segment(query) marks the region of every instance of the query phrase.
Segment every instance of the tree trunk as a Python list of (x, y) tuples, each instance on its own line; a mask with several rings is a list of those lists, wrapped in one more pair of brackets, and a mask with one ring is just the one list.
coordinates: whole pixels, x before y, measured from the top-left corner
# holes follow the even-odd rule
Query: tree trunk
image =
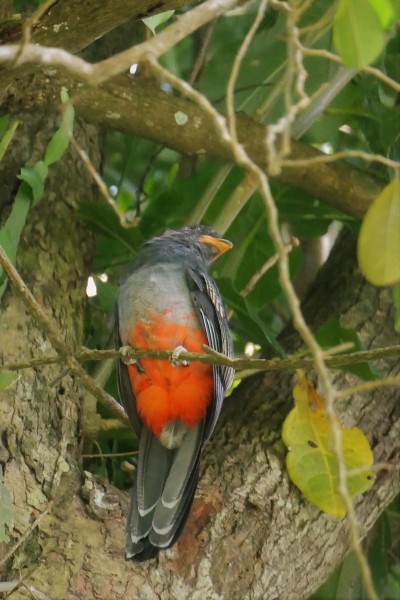
[[(81, 390), (79, 384), (61, 365), (23, 372), (17, 384), (9, 391), (1, 393), (0, 446), (0, 460), (4, 476), (4, 484), (12, 493), (14, 528), (8, 548), (0, 544), (0, 571), (5, 579), (19, 579), (34, 570), (34, 579), (61, 577), (64, 569), (50, 573), (46, 563), (50, 549), (39, 526), (4, 566), (1, 561), (13, 544), (28, 531), (33, 521), (51, 506), (55, 514), (70, 506), (73, 496), (79, 492), (81, 477), (79, 462)], [(96, 187), (77, 154), (69, 152), (58, 165), (51, 167), (44, 198), (31, 212), (18, 251), (17, 266), (23, 278), (39, 302), (57, 322), (66, 341), (72, 347), (82, 343), (85, 280), (93, 244), (91, 236), (75, 216), (77, 200), (92, 199), (97, 195)], [(47, 142), (57, 126), (55, 118), (21, 115), (21, 124), (0, 166), (2, 221), (7, 216), (20, 168), (41, 159)], [(2, 301), (0, 326), (1, 360), (5, 362), (19, 360), (52, 350), (51, 345), (20, 298), (9, 287)], [(98, 132), (92, 127), (78, 123), (75, 132), (80, 142), (89, 148), (93, 161), (99, 165)], [(68, 577), (58, 597), (64, 597)], [(45, 560), (39, 565), (37, 561), (41, 555)], [(53, 587), (46, 584), (44, 589), (53, 591)]]
[[(282, 423), (292, 403), (292, 373), (271, 373), (246, 380), (226, 402), (222, 422), (202, 458), (202, 476), (190, 518), (178, 545), (143, 566), (124, 561), (124, 532), (127, 495), (92, 477), (82, 474), (79, 467), (81, 387), (60, 365), (24, 372), (15, 387), (1, 398), (2, 409), (0, 458), (4, 471), (4, 483), (12, 493), (15, 520), (11, 543), (1, 551), (4, 558), (18, 540), (24, 540), (1, 566), (3, 580), (21, 580), (55, 600), (100, 599), (243, 599), (300, 599), (308, 597), (326, 578), (350, 549), (345, 520), (337, 521), (308, 504), (287, 478), (284, 464), (285, 452), (280, 436)], [(44, 200), (31, 212), (18, 257), (18, 269), (41, 304), (53, 315), (70, 345), (81, 343), (86, 268), (91, 246), (87, 231), (74, 218), (74, 205), (79, 198), (92, 198), (97, 194), (80, 160), (70, 154), (53, 168)], [(395, 343), (390, 291), (371, 287), (362, 278), (356, 269), (353, 242), (342, 239), (303, 307), (313, 330), (329, 316), (339, 316), (343, 326), (356, 328), (366, 349)], [(376, 462), (394, 462), (399, 456), (399, 397), (391, 388), (384, 388), (352, 398), (341, 407), (346, 426), (359, 424), (371, 441)], [(0, 333), (5, 361), (28, 358), (51, 350), (50, 345), (19, 298), (10, 289), (4, 298)], [(355, 503), (362, 537), (400, 488), (397, 474), (386, 471), (380, 474), (371, 490)], [(15, 179), (17, 160), (42, 145), (50, 134), (38, 117), (19, 132), (21, 146), (2, 165), (9, 180)], [(97, 133), (83, 125), (80, 132), (95, 164), (99, 163)], [(289, 332), (284, 340), (288, 353), (299, 347), (298, 336)], [(339, 389), (356, 378), (337, 372), (334, 379)], [(394, 374), (399, 365), (389, 361), (381, 367), (384, 374)], [(14, 599), (26, 597), (22, 589), (12, 594)]]

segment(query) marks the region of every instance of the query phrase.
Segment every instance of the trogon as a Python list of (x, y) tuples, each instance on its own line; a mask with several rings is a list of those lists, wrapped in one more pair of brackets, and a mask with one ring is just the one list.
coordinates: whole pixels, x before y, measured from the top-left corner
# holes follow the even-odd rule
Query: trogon
[(140, 562), (155, 557), (160, 549), (167, 549), (176, 542), (186, 521), (193, 499), (198, 479), (201, 449), (215, 427), (221, 410), (225, 392), (233, 381), (233, 369), (225, 366), (214, 366), (178, 359), (182, 349), (193, 352), (202, 352), (204, 344), (230, 357), (234, 353), (223, 302), (215, 282), (208, 273), (210, 263), (233, 245), (209, 227), (195, 224), (176, 231), (168, 231), (144, 244), (121, 280), (116, 311), (116, 343), (141, 349), (174, 351), (174, 361), (142, 358), (131, 365), (118, 362), (118, 380), (120, 397), (139, 439), (139, 452), (135, 480), (126, 527), (126, 549), (127, 557)]

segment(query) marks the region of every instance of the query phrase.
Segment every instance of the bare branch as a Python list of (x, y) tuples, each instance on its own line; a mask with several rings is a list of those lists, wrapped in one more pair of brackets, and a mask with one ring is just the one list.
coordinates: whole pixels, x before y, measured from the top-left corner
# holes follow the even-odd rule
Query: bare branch
[[(190, 362), (198, 362), (206, 364), (230, 366), (239, 371), (243, 369), (253, 369), (259, 371), (279, 371), (300, 368), (313, 369), (313, 362), (311, 358), (294, 355), (285, 359), (241, 358), (230, 358), (205, 346), (206, 353), (198, 353), (182, 351), (179, 357)], [(120, 358), (129, 364), (137, 358), (147, 358), (172, 360), (173, 352), (168, 350), (146, 350), (133, 348), (129, 346), (124, 346), (119, 349), (93, 350), (86, 348), (82, 348), (78, 351), (71, 354), (74, 359), (80, 362), (89, 361), (100, 361), (108, 359)], [(331, 348), (326, 354), (325, 362), (328, 366), (333, 368), (341, 366), (364, 363), (370, 361), (389, 358), (396, 358), (400, 356), (400, 345), (396, 345), (355, 352), (343, 355), (334, 355), (336, 350), (342, 353), (343, 347)], [(39, 357), (26, 361), (0, 365), (0, 370), (9, 370), (14, 371), (29, 368), (36, 368), (65, 361), (60, 355), (51, 354)]]
[(132, 64), (142, 62), (149, 53), (154, 57), (160, 57), (180, 41), (201, 27), (236, 5), (239, 0), (208, 0), (180, 17), (173, 23), (156, 36), (115, 55), (96, 64), (92, 64), (62, 49), (45, 47), (38, 44), (10, 45), (4, 45), (0, 47), (0, 63), (12, 63), (16, 66), (26, 64), (39, 64), (60, 67), (76, 77), (92, 85), (97, 85), (129, 69)]
[[(32, 16), (35, 20), (31, 35), (32, 43), (50, 47), (62, 47), (72, 53), (77, 53), (121, 24), (151, 16), (169, 10), (173, 10), (192, 5), (197, 0), (137, 0), (130, 2), (123, 0), (73, 0), (57, 0), (49, 11), (48, 3), (41, 5)], [(28, 19), (24, 24), (20, 15), (16, 15), (10, 20), (0, 23), (0, 37), (3, 44), (20, 42), (23, 37), (22, 29), (32, 24), (32, 18)], [(96, 18), (92, 18), (95, 12)], [(46, 10), (42, 9), (47, 5)]]

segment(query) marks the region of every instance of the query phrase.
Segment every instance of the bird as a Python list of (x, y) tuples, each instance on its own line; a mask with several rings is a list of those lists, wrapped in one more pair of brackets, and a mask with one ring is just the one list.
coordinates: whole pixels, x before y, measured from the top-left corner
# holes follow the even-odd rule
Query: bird
[(120, 398), (139, 440), (139, 450), (135, 478), (126, 525), (126, 557), (136, 562), (142, 562), (156, 557), (160, 551), (171, 547), (178, 539), (186, 522), (193, 500), (199, 476), (199, 463), (203, 445), (210, 437), (217, 423), (226, 391), (232, 384), (234, 372), (232, 367), (184, 361), (178, 357), (182, 351), (202, 352), (204, 344), (229, 357), (233, 357), (233, 347), (224, 304), (217, 286), (208, 271), (210, 264), (223, 253), (232, 247), (232, 243), (220, 237), (213, 228), (203, 225), (190, 225), (177, 230), (168, 230), (143, 245), (121, 278), (116, 306), (115, 323), (115, 339), (117, 347), (128, 346), (140, 349), (172, 351), (172, 360), (148, 358), (135, 359), (134, 364), (126, 364), (120, 359), (117, 366), (118, 385)]

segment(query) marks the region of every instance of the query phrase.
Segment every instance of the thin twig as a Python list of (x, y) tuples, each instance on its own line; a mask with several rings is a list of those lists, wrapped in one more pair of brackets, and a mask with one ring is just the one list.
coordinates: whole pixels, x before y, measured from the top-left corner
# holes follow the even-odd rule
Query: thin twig
[(331, 154), (323, 154), (310, 159), (300, 159), (296, 160), (287, 159), (283, 159), (281, 163), (282, 167), (293, 167), (297, 168), (310, 166), (312, 164), (333, 162), (347, 158), (359, 158), (367, 162), (378, 162), (390, 168), (400, 170), (400, 162), (398, 161), (392, 160), (381, 155), (373, 154), (360, 150), (344, 150)]
[(400, 376), (393, 376), (371, 381), (364, 382), (354, 386), (349, 387), (339, 391), (336, 391), (335, 396), (338, 399), (343, 399), (356, 394), (372, 391), (379, 388), (390, 386), (400, 386)]
[(108, 453), (86, 454), (81, 454), (82, 458), (112, 458), (127, 457), (134, 456), (138, 455), (138, 451), (130, 451), (132, 452), (114, 453)]
[[(394, 80), (388, 76), (378, 69), (370, 66), (362, 68), (361, 72), (367, 73), (379, 79), (397, 92), (400, 92), (400, 83)], [(337, 55), (327, 50), (320, 49), (304, 48), (303, 46), (303, 52), (305, 56), (314, 57), (324, 58), (331, 61), (336, 63), (343, 64), (341, 58)]]
[(200, 76), (205, 64), (206, 64), (207, 54), (212, 37), (212, 35), (215, 25), (215, 20), (207, 24), (202, 31), (200, 31), (201, 38), (198, 53), (192, 67), (190, 74), (188, 78), (188, 83), (193, 86)]
[[(288, 56), (284, 79), (284, 87), (285, 111), (283, 116), (276, 122), (267, 127), (266, 142), (268, 153), (268, 170), (271, 175), (281, 173), (281, 159), (290, 153), (291, 145), (291, 134), (292, 126), (298, 114), (310, 105), (311, 99), (306, 93), (304, 88), (308, 73), (304, 68), (302, 48), (299, 37), (299, 31), (297, 25), (297, 18), (301, 15), (302, 6), (293, 7), (287, 2), (274, 2), (277, 6), (286, 12), (287, 24), (287, 48)], [(299, 98), (297, 102), (293, 102), (292, 95), (293, 86)], [(277, 140), (281, 146), (277, 151), (276, 147)], [(306, 0), (305, 7), (308, 1)]]
[(19, 581), (8, 581), (6, 582), (0, 582), (0, 593), (7, 593), (7, 597), (11, 597), (11, 594), (20, 589), (26, 589), (34, 600), (52, 600), (51, 598), (39, 590), (32, 586)]
[(59, 0), (46, 0), (37, 7), (34, 11), (24, 22), (22, 30), (22, 46), (30, 42), (32, 28), (34, 28), (42, 17), (48, 10), (54, 4)]
[(145, 168), (143, 172), (137, 185), (136, 202), (135, 217), (135, 221), (139, 219), (141, 215), (141, 197), (144, 192), (144, 188), (146, 180), (155, 161), (162, 151), (164, 150), (165, 146), (162, 145), (157, 147), (148, 160)]
[(48, 514), (52, 505), (51, 500), (50, 503), (47, 507), (36, 519), (21, 536), (17, 542), (12, 546), (6, 554), (0, 561), (0, 569), (4, 566), (8, 560), (24, 542), (29, 536), (36, 528), (44, 517)]
[[(190, 362), (198, 362), (206, 364), (232, 366), (235, 370), (252, 369), (259, 371), (279, 371), (300, 368), (313, 368), (313, 359), (309, 357), (301, 357), (296, 354), (285, 359), (241, 358), (230, 358), (205, 346), (207, 353), (197, 353), (182, 351), (179, 357)], [(171, 359), (174, 351), (164, 350), (137, 349), (126, 346), (119, 349), (95, 350), (87, 348), (82, 348), (70, 355), (78, 362), (91, 361), (103, 361), (107, 359), (113, 359), (120, 358), (125, 361), (133, 361), (137, 358)], [(332, 356), (337, 348), (331, 348), (325, 352), (325, 361), (326, 365), (333, 368), (342, 366), (362, 363), (380, 359), (400, 357), (400, 345), (396, 345), (368, 350), (359, 351), (347, 354)], [(29, 360), (0, 365), (0, 370), (16, 371), (28, 368), (37, 368), (52, 364), (64, 363), (64, 358), (56, 354), (46, 354)], [(340, 353), (344, 350), (341, 344), (339, 348)]]
[(135, 223), (132, 221), (127, 220), (126, 215), (119, 208), (113, 197), (110, 194), (107, 186), (93, 164), (88, 154), (80, 145), (76, 139), (72, 131), (69, 127), (65, 116), (68, 105), (67, 103), (63, 105), (63, 118), (66, 131), (70, 142), (77, 152), (88, 172), (93, 179), (105, 201), (109, 204), (116, 214), (122, 227), (127, 228), (132, 227)]
[(96, 64), (92, 64), (60, 48), (51, 48), (30, 43), (23, 45), (6, 45), (0, 46), (0, 63), (13, 63), (17, 65), (33, 63), (60, 67), (92, 85), (97, 85), (125, 71), (133, 64), (143, 62), (149, 53), (156, 57), (160, 57), (179, 42), (201, 27), (235, 6), (239, 0), (207, 0), (181, 16), (157, 35), (147, 40)]
[(13, 67), (19, 65), (20, 58), (24, 52), (26, 47), (29, 43), (31, 38), (31, 30), (37, 23), (50, 6), (56, 2), (56, 0), (45, 0), (43, 4), (37, 7), (35, 11), (24, 21), (22, 28), (22, 35), (20, 44), (17, 46), (18, 50), (12, 62)]
[[(260, 279), (278, 262), (278, 258), (277, 254), (275, 254), (267, 260), (261, 268), (261, 269), (254, 274), (249, 281), (245, 287), (240, 293), (241, 297), (246, 297), (254, 288)], [(286, 245), (287, 252), (290, 252), (299, 245), (297, 238), (293, 238), (290, 243)]]

